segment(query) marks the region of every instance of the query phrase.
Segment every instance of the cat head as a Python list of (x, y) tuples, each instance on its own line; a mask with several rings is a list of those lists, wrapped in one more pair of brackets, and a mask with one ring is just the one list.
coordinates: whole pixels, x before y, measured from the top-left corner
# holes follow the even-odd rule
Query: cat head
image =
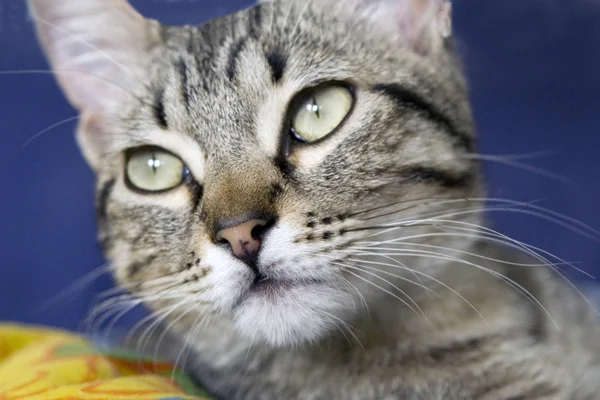
[(321, 338), (361, 316), (360, 302), (374, 308), (383, 303), (400, 310), (413, 308), (407, 296), (428, 294), (421, 281), (439, 274), (441, 248), (445, 254), (467, 248), (473, 235), (454, 236), (445, 234), (452, 224), (477, 224), (481, 217), (476, 199), (482, 192), (477, 166), (463, 156), (474, 150), (474, 136), (466, 86), (452, 47), (449, 2), (440, 0), (271, 1), (196, 27), (168, 27), (142, 17), (124, 0), (29, 0), (40, 38), (66, 96), (82, 115), (77, 135), (84, 154), (97, 175), (97, 203), (100, 237), (119, 284), (155, 310), (172, 310), (168, 317), (181, 329), (189, 329), (210, 317), (230, 326), (237, 334), (279, 347)]

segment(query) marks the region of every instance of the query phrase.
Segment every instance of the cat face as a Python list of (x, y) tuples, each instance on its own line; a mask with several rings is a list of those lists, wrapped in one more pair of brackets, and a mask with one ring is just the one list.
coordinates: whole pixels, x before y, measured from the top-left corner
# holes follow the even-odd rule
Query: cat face
[(216, 318), (243, 336), (281, 347), (318, 339), (363, 315), (362, 302), (371, 307), (390, 302), (396, 308), (417, 311), (409, 296), (428, 295), (424, 282), (441, 267), (439, 248), (466, 249), (473, 235), (466, 234), (459, 240), (444, 233), (453, 226), (470, 227), (480, 220), (477, 197), (482, 197), (477, 166), (462, 156), (474, 150), (474, 139), (465, 86), (449, 42), (449, 9), (446, 2), (409, 0), (350, 1), (340, 8), (339, 3), (274, 1), (195, 27), (167, 27), (145, 20), (121, 0), (29, 0), (34, 14), (39, 17), (38, 31), (67, 96), (81, 112), (79, 138), (83, 152), (97, 174), (100, 238), (119, 284), (181, 329), (191, 330)]

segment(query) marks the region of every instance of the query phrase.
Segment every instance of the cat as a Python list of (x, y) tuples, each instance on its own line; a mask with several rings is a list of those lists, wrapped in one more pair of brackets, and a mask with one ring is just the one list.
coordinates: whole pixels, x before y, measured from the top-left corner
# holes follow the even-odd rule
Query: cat
[(556, 399), (583, 400), (600, 398), (600, 331), (595, 313), (540, 254), (486, 227), (485, 208), (517, 209), (522, 205), (499, 200), (486, 203), (484, 180), (475, 157), (476, 139), (466, 82), (453, 40), (450, 2), (443, 0), (273, 0), (198, 26), (168, 27), (140, 15), (124, 0), (28, 0), (42, 46), (69, 101), (81, 112), (77, 138), (85, 158), (96, 173), (99, 238), (120, 286), (153, 311), (176, 342), (171, 351), (190, 350), (187, 368), (214, 396), (224, 399)]

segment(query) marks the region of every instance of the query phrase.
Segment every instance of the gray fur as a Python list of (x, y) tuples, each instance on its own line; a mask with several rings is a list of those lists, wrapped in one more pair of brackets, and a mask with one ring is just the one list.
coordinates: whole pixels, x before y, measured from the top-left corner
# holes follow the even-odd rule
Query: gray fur
[[(402, 42), (400, 32), (412, 32), (409, 23), (397, 33), (354, 0), (344, 13), (328, 2), (276, 1), (215, 20), (199, 27), (164, 27), (146, 21), (144, 38), (135, 49), (145, 49), (132, 66), (137, 80), (122, 80), (128, 95), (119, 98), (118, 107), (90, 106), (66, 77), (62, 86), (85, 117), (79, 132), (84, 152), (97, 172), (100, 237), (120, 285), (152, 309), (173, 338), (164, 349), (175, 357), (187, 349), (193, 354), (186, 365), (216, 396), (226, 399), (559, 399), (582, 400), (600, 398), (600, 340), (596, 317), (582, 299), (548, 266), (531, 266), (542, 261), (506, 238), (484, 235), (484, 189), (478, 165), (465, 156), (476, 148), (466, 84), (450, 40)], [(286, 123), (287, 104), (300, 90), (326, 81), (344, 81), (354, 87), (356, 100), (353, 112), (338, 132), (316, 145), (290, 145)], [(277, 215), (277, 222), (264, 239), (258, 266), (264, 275), (292, 283), (269, 293), (252, 292), (254, 273), (211, 240), (215, 221), (234, 218), (245, 212), (261, 212)], [(158, 144), (179, 155), (190, 167), (194, 178), (167, 194), (147, 195), (131, 192), (123, 182), (124, 150), (146, 144)], [(43, 16), (51, 8), (66, 0), (30, 0), (33, 9)], [(51, 58), (60, 66), (51, 37), (40, 27), (40, 33)], [(80, 26), (71, 30), (93, 42), (95, 36)], [(114, 58), (127, 64), (130, 60), (114, 51)], [(76, 0), (91, 4), (99, 0)]]

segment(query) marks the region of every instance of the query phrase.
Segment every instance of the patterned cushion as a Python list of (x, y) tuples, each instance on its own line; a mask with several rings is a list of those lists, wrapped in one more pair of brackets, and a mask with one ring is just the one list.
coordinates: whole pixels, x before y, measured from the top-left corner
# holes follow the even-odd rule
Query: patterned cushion
[(129, 399), (146, 400), (206, 400), (211, 399), (207, 394), (195, 386), (187, 376), (175, 370), (173, 365), (148, 359), (141, 359), (132, 354), (101, 349), (82, 337), (61, 331), (15, 325), (0, 325), (0, 399), (5, 400), (17, 399), (34, 400), (89, 400), (125, 400)]

